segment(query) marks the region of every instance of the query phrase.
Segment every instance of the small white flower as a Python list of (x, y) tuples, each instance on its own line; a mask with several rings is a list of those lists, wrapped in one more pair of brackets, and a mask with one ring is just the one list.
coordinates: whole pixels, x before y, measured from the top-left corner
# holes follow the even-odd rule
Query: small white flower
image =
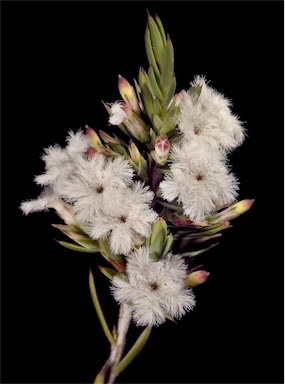
[(49, 185), (54, 186), (57, 184), (60, 185), (61, 181), (69, 177), (73, 170), (76, 165), (78, 159), (82, 157), (87, 150), (90, 145), (89, 139), (85, 136), (82, 130), (77, 131), (79, 132), (74, 133), (71, 131), (69, 131), (69, 136), (66, 137), (67, 144), (66, 148), (62, 148), (57, 144), (44, 149), (45, 152), (41, 159), (45, 162), (45, 172), (42, 174), (35, 177), (35, 182), (41, 186), (45, 186)]
[(52, 207), (53, 202), (57, 199), (57, 195), (55, 194), (51, 188), (47, 187), (41, 192), (37, 199), (29, 200), (25, 201), (21, 203), (20, 208), (25, 215), (27, 215), (34, 212), (38, 212), (40, 211), (47, 210)]
[(115, 214), (121, 211), (122, 189), (126, 189), (131, 184), (133, 176), (133, 170), (128, 161), (122, 157), (118, 157), (114, 159), (106, 157), (98, 152), (90, 159), (82, 158), (78, 158), (76, 165), (71, 175), (61, 182), (60, 186), (56, 189), (58, 194), (67, 202), (72, 203), (78, 220), (82, 222), (87, 222), (92, 221), (98, 214)]
[(112, 125), (118, 125), (122, 123), (127, 117), (127, 115), (125, 111), (122, 108), (120, 103), (113, 103), (111, 107), (111, 115), (109, 118), (109, 123)]
[(218, 151), (214, 151), (209, 146), (207, 151), (203, 151), (197, 146), (197, 142), (193, 141), (185, 141), (180, 145), (173, 146), (172, 157), (172, 163), (170, 166), (170, 173), (165, 175), (164, 179), (159, 186), (163, 198), (170, 202), (176, 199), (178, 203), (181, 203), (185, 214), (189, 216), (191, 220), (202, 220), (220, 206), (231, 204), (237, 196), (238, 182), (236, 178), (229, 170), (226, 164), (226, 158)]
[(163, 258), (158, 261), (152, 261), (149, 257), (149, 250), (145, 247), (141, 247), (128, 257), (126, 271), (128, 276), (122, 275), (116, 275), (112, 281), (111, 290), (117, 302), (121, 303), (125, 302), (131, 304), (133, 319), (138, 326), (154, 326), (162, 324), (166, 319), (166, 315), (170, 315), (173, 319), (179, 319), (188, 311), (192, 310), (195, 305), (195, 298), (192, 289), (185, 286), (185, 280), (187, 276), (187, 266), (183, 258), (179, 255), (174, 255), (170, 252)]
[(245, 135), (245, 130), (242, 124), (237, 117), (231, 112), (231, 102), (220, 93), (208, 85), (203, 77), (197, 76), (191, 84), (193, 86), (201, 85), (202, 89), (197, 102), (193, 104), (191, 95), (187, 92), (183, 90), (183, 97), (180, 103), (180, 114), (178, 118), (178, 126), (180, 131), (184, 134), (186, 138), (195, 140), (199, 135), (212, 146), (227, 152), (232, 150), (238, 146), (243, 142)]
[(105, 236), (107, 236), (111, 248), (114, 253), (128, 255), (131, 251), (134, 245), (134, 241), (139, 237), (149, 237), (151, 230), (151, 226), (159, 215), (149, 207), (154, 196), (153, 192), (148, 189), (148, 186), (144, 187), (141, 182), (134, 182), (132, 187), (121, 191), (120, 202), (116, 211), (114, 210), (108, 215), (102, 215), (94, 216), (87, 230), (91, 238), (96, 239)]

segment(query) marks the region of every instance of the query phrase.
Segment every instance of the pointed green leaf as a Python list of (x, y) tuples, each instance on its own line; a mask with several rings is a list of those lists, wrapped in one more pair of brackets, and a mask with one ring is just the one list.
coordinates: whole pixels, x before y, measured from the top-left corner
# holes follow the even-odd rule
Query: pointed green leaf
[(166, 46), (166, 37), (163, 25), (162, 24), (161, 19), (157, 16), (159, 15), (155, 15), (155, 20), (160, 32), (161, 37), (163, 41), (164, 47)]
[(153, 68), (156, 75), (159, 80), (160, 80), (161, 77), (159, 69), (154, 55), (151, 39), (150, 30), (148, 26), (146, 27), (145, 36), (145, 45), (147, 56), (149, 63)]
[(166, 94), (168, 94), (169, 90), (170, 84), (171, 79), (174, 72), (174, 54), (173, 45), (171, 39), (168, 37), (164, 56), (163, 65), (161, 73), (161, 84), (163, 89)]
[(153, 114), (154, 114), (153, 97), (149, 89), (145, 83), (142, 88), (142, 97), (145, 109), (147, 114), (150, 119)]
[(174, 238), (172, 234), (168, 234), (170, 235), (167, 235), (166, 240), (165, 242), (163, 251), (161, 255), (161, 258), (165, 256), (169, 251), (170, 250), (173, 243)]
[(116, 342), (108, 326), (103, 313), (97, 294), (96, 289), (94, 278), (94, 277), (91, 270), (90, 269), (89, 276), (89, 286), (92, 299), (97, 315), (102, 327), (105, 334), (107, 338), (112, 345), (116, 345)]
[(164, 46), (163, 39), (161, 35), (160, 31), (155, 21), (152, 16), (148, 13), (148, 24), (150, 32), (151, 42), (155, 58), (160, 68), (162, 68), (163, 64), (164, 56)]
[(167, 109), (170, 103), (172, 99), (175, 94), (177, 82), (176, 84), (176, 78), (174, 73), (173, 72), (171, 79), (170, 77), (170, 82), (168, 88), (167, 93), (165, 97), (165, 101), (164, 104)]
[[(153, 115), (152, 117), (153, 127), (155, 131), (156, 134), (158, 134), (158, 132), (159, 132), (162, 125), (162, 121), (157, 115)], [(155, 144), (155, 141), (154, 142)]]
[(198, 251), (189, 252), (181, 253), (181, 256), (184, 257), (194, 257), (198, 256), (203, 253), (210, 250), (211, 249), (219, 244), (220, 243), (217, 243), (213, 244), (206, 248), (198, 250)]
[(194, 86), (190, 87), (188, 91), (187, 91), (189, 94), (191, 96), (193, 105), (195, 105), (197, 102), (201, 93), (202, 89), (202, 85), (196, 85), (198, 86)]
[(154, 71), (152, 66), (149, 66), (148, 73), (149, 80), (151, 84), (152, 89), (155, 96), (162, 102), (164, 101), (164, 98), (162, 93), (157, 82)]
[(135, 79), (134, 78), (134, 82), (137, 96), (139, 103), (140, 108), (143, 112), (144, 110), (144, 108), (143, 103), (141, 97), (141, 90), (139, 86), (139, 85)]
[(97, 250), (85, 248), (81, 246), (70, 243), (64, 241), (60, 241), (56, 240), (59, 244), (69, 249), (80, 252), (87, 253), (98, 253), (98, 248)]
[(115, 270), (114, 269), (100, 266), (98, 266), (100, 270), (105, 276), (111, 280), (112, 280), (114, 276), (119, 272)]
[(158, 115), (161, 120), (163, 120), (164, 117), (166, 113), (165, 109), (161, 104), (161, 103), (158, 98), (155, 98), (153, 101), (154, 114)]
[(162, 123), (162, 125), (160, 131), (160, 135), (163, 134), (167, 134), (176, 128), (177, 126), (178, 121), (177, 120), (177, 115), (175, 109), (170, 109), (172, 110), (168, 111)]
[(113, 371), (114, 371), (116, 375), (119, 375), (134, 359), (139, 353), (145, 345), (150, 335), (152, 328), (151, 326), (147, 326), (142, 332), (132, 347), (120, 362), (114, 367)]

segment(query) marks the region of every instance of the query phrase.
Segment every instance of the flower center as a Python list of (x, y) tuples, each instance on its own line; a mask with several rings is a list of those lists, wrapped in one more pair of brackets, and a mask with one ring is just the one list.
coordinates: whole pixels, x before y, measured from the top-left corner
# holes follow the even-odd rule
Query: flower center
[(99, 185), (96, 189), (96, 192), (99, 194), (103, 193), (104, 189), (102, 185), (100, 187)]
[(196, 176), (196, 180), (199, 181), (201, 181), (203, 179), (203, 175), (199, 174)]
[(156, 282), (152, 282), (154, 283), (150, 283), (150, 287), (152, 291), (158, 290), (159, 286)]
[(120, 222), (125, 223), (126, 223), (126, 219), (128, 219), (124, 216), (122, 216), (119, 218)]

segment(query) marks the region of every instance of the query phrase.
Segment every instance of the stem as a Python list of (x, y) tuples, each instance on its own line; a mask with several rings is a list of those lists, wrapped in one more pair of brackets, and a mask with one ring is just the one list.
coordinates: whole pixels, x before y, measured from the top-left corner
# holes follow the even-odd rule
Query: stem
[(123, 303), (120, 307), (119, 317), (118, 321), (117, 332), (116, 345), (112, 345), (111, 348), (110, 356), (108, 361), (109, 365), (111, 371), (107, 383), (105, 384), (114, 384), (115, 380), (119, 373), (117, 373), (114, 369), (119, 362), (122, 356), (126, 342), (126, 337), (129, 327), (131, 320), (131, 307), (127, 304)]
[(96, 312), (104, 332), (111, 345), (116, 345), (116, 342), (108, 326), (106, 321), (101, 307), (98, 298), (97, 294), (93, 275), (90, 269), (89, 278), (89, 284), (91, 295), (94, 305)]
[(115, 366), (113, 370), (117, 375), (121, 373), (132, 361), (138, 354), (142, 349), (146, 343), (150, 335), (152, 328), (151, 326), (147, 326), (140, 335), (133, 346), (132, 347), (122, 360)]

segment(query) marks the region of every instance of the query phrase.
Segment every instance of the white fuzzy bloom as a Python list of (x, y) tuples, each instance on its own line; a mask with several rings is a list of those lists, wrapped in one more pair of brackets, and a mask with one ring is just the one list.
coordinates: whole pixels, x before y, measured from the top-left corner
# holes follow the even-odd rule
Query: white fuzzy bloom
[(151, 227), (158, 215), (154, 210), (150, 208), (150, 205), (154, 196), (153, 192), (149, 190), (149, 186), (145, 186), (140, 182), (134, 182), (130, 188), (123, 190), (121, 190), (120, 203), (117, 207), (118, 208), (108, 215), (94, 216), (87, 230), (91, 238), (96, 239), (105, 236), (107, 237), (111, 248), (114, 253), (128, 255), (133, 248), (134, 242), (138, 237), (148, 237), (151, 231)]
[(121, 212), (122, 197), (123, 195), (122, 190), (126, 189), (132, 182), (133, 174), (133, 170), (128, 161), (122, 157), (118, 157), (114, 159), (106, 157), (100, 153), (96, 153), (91, 159), (83, 158), (78, 158), (76, 166), (71, 175), (62, 182), (57, 190), (58, 194), (67, 202), (73, 204), (73, 208), (78, 220), (82, 222), (91, 222), (97, 215), (102, 214), (106, 215), (115, 214)]
[(158, 261), (152, 261), (149, 257), (149, 250), (145, 247), (141, 247), (128, 257), (126, 271), (128, 276), (120, 274), (113, 277), (111, 289), (116, 301), (120, 303), (128, 302), (131, 306), (133, 319), (138, 326), (156, 326), (164, 323), (166, 319), (166, 315), (170, 315), (173, 319), (179, 319), (188, 311), (192, 310), (195, 305), (195, 298), (192, 289), (184, 285), (187, 274), (187, 266), (183, 258), (179, 255), (175, 255), (169, 253), (163, 258)]
[(208, 150), (201, 150), (196, 141), (187, 141), (187, 140), (178, 145), (174, 145), (172, 149), (172, 163), (170, 166), (170, 173), (165, 175), (164, 179), (159, 186), (163, 198), (171, 202), (175, 200), (182, 205), (185, 214), (189, 216), (191, 220), (203, 220), (206, 216), (210, 214), (218, 207), (230, 204), (234, 201), (237, 195), (238, 187), (238, 182), (235, 176), (230, 172), (226, 163), (226, 158), (218, 151), (214, 151), (210, 146), (204, 148)]
[(208, 85), (203, 77), (197, 76), (191, 84), (193, 86), (201, 85), (202, 89), (197, 102), (193, 104), (192, 96), (187, 92), (183, 90), (183, 97), (180, 103), (180, 114), (178, 118), (178, 125), (179, 129), (185, 136), (188, 139), (194, 140), (200, 136), (212, 146), (217, 149), (220, 149), (229, 152), (238, 146), (243, 142), (245, 135), (245, 130), (242, 124), (239, 120), (237, 116), (233, 115), (231, 108), (231, 102), (220, 93)]
[(45, 172), (42, 174), (35, 177), (35, 182), (43, 187), (48, 185), (60, 187), (61, 182), (69, 177), (77, 163), (78, 159), (80, 159), (87, 150), (90, 145), (89, 139), (85, 136), (82, 130), (77, 131), (79, 132), (74, 133), (71, 131), (69, 131), (69, 135), (66, 139), (67, 143), (66, 148), (62, 148), (57, 144), (44, 149), (45, 152), (41, 159), (45, 162)]
[(27, 215), (31, 213), (46, 210), (52, 206), (53, 202), (57, 199), (57, 195), (55, 194), (51, 188), (47, 187), (41, 192), (37, 199), (32, 200), (28, 200), (21, 203), (20, 208), (25, 215)]
[(119, 103), (113, 103), (111, 107), (111, 115), (109, 118), (109, 123), (113, 125), (118, 125), (122, 123), (127, 117), (127, 116), (126, 112), (122, 109)]

